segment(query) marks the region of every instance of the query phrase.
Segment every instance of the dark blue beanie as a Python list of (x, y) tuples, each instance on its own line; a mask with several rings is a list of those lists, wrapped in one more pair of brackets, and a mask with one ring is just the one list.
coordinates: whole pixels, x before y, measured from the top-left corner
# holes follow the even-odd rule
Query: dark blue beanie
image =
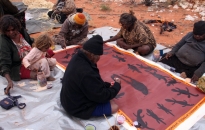
[(103, 40), (101, 36), (99, 35), (95, 35), (97, 36), (94, 36), (84, 43), (83, 48), (85, 50), (96, 55), (102, 55), (103, 53)]
[(199, 21), (195, 23), (194, 22), (194, 26), (193, 31), (194, 35), (201, 35), (205, 34), (205, 21)]

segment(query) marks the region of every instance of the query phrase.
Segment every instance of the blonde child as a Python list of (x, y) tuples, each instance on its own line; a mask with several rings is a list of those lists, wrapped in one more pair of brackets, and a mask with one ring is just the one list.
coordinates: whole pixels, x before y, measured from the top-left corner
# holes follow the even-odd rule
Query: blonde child
[(44, 72), (45, 76), (46, 76), (48, 81), (52, 81), (56, 79), (51, 76), (50, 75), (50, 70), (55, 67), (56, 63), (56, 59), (54, 58), (48, 58), (47, 59), (46, 54), (48, 50), (52, 45), (53, 43), (51, 39), (47, 34), (43, 34), (38, 37), (35, 42), (32, 49), (31, 50), (23, 59), (23, 60), (22, 64), (27, 68), (31, 70), (36, 70)]

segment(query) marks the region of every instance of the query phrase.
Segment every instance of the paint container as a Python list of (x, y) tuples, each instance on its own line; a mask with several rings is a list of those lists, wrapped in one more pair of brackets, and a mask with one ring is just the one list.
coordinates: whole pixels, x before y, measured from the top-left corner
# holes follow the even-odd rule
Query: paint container
[(95, 126), (91, 124), (87, 124), (85, 127), (85, 130), (96, 130), (96, 127)]
[(160, 57), (160, 53), (159, 50), (154, 50), (152, 57), (152, 60), (156, 62), (159, 61)]
[(189, 78), (187, 78), (186, 77), (185, 82), (190, 83), (191, 83), (191, 79)]
[(37, 77), (38, 85), (41, 87), (43, 87), (47, 85), (47, 80), (45, 74), (42, 72), (37, 72)]
[(133, 124), (134, 127), (139, 128), (141, 127), (141, 125), (138, 121), (134, 121)]
[(118, 126), (114, 125), (112, 126), (111, 127), (109, 130), (120, 130)]
[(117, 121), (119, 125), (123, 124), (125, 121), (125, 117), (123, 115), (119, 115), (117, 118)]

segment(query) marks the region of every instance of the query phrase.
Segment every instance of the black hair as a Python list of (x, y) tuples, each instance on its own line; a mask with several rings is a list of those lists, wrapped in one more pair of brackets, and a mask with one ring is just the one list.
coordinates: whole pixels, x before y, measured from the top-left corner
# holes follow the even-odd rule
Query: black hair
[(5, 16), (1, 17), (0, 22), (0, 32), (3, 34), (5, 34), (7, 30), (9, 27), (13, 27), (14, 29), (15, 30), (20, 31), (21, 27), (21, 25), (18, 19), (17, 20), (14, 16), (10, 15), (3, 15)]
[(129, 13), (124, 13), (120, 15), (119, 23), (122, 24), (126, 24), (127, 25), (131, 24), (131, 25), (135, 23), (137, 20), (137, 19), (134, 15), (134, 13), (131, 9)]

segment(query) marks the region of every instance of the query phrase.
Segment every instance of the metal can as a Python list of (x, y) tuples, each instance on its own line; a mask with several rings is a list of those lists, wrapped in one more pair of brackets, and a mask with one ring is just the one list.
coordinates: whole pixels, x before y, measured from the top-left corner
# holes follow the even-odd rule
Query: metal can
[(117, 121), (119, 125), (123, 124), (125, 120), (125, 117), (123, 115), (119, 115), (117, 118)]
[(135, 128), (140, 128), (141, 126), (141, 125), (138, 121), (134, 121), (133, 124), (133, 126), (137, 127)]

